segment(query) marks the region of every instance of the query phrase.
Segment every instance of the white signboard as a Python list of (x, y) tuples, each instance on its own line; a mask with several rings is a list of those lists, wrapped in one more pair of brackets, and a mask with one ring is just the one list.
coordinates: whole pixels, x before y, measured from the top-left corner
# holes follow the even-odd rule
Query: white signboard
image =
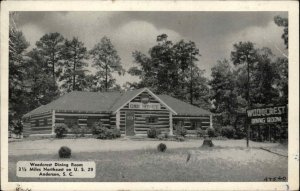
[(148, 103), (146, 104), (138, 102), (132, 102), (130, 103), (129, 104), (129, 108), (132, 109), (138, 109), (153, 110), (159, 110), (161, 109), (161, 105), (158, 103)]
[(94, 178), (96, 174), (96, 167), (95, 162), (89, 161), (19, 161), (16, 168), (18, 177), (29, 177), (52, 178)]

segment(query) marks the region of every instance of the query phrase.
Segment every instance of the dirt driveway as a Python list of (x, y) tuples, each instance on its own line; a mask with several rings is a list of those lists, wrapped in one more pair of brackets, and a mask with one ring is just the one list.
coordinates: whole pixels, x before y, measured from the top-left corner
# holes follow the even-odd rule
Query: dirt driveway
[[(161, 142), (167, 143), (166, 144), (169, 149), (176, 148), (193, 148), (198, 147), (202, 145), (203, 140), (197, 140), (193, 139), (187, 140), (183, 142), (170, 141), (142, 140), (131, 140), (127, 138), (122, 138), (114, 140), (103, 140), (91, 138), (79, 138), (75, 139), (54, 139), (32, 140), (25, 140), (17, 142), (9, 142), (9, 155), (12, 156), (28, 155), (37, 154), (52, 154), (57, 153), (58, 149), (62, 146), (67, 146), (71, 148), (73, 152), (93, 152), (116, 151), (121, 151), (140, 150), (156, 148), (157, 144)], [(213, 140), (214, 146), (233, 148), (241, 148), (246, 147), (246, 140)], [(278, 147), (278, 143), (262, 143), (254, 142), (250, 141), (249, 145), (253, 148), (263, 147), (266, 148), (273, 148)]]

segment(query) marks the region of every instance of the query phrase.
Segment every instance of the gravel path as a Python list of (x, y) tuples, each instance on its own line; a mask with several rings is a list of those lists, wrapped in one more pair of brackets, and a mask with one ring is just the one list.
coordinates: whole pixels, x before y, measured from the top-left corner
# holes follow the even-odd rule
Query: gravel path
[[(166, 144), (169, 149), (176, 148), (191, 148), (198, 147), (202, 145), (203, 140), (197, 140), (193, 139), (187, 140), (183, 142), (170, 141), (142, 140), (131, 140), (127, 138), (122, 138), (114, 140), (103, 140), (91, 138), (80, 138), (76, 139), (55, 139), (33, 140), (13, 142), (9, 142), (9, 155), (12, 156), (28, 155), (37, 154), (52, 154), (57, 153), (58, 149), (62, 146), (67, 146), (71, 148), (73, 152), (92, 152), (115, 151), (140, 150), (156, 148), (157, 144), (161, 142), (167, 143)], [(246, 140), (213, 140), (214, 145), (216, 146), (232, 148), (246, 148)], [(262, 143), (254, 142), (250, 141), (249, 145), (253, 148), (257, 148), (261, 147), (268, 148), (274, 148), (278, 146), (278, 143)]]

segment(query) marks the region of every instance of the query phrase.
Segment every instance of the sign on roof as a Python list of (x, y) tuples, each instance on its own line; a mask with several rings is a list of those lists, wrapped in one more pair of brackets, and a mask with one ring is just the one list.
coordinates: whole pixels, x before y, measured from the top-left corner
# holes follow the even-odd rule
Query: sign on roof
[(262, 124), (277, 123), (281, 123), (284, 119), (287, 113), (287, 109), (286, 106), (273, 106), (271, 107), (253, 108), (247, 110), (247, 116), (250, 121), (250, 122), (252, 125), (257, 124)]
[(133, 102), (129, 103), (129, 109), (138, 109), (153, 110), (159, 110), (161, 109), (161, 105), (158, 103), (149, 103), (145, 104), (140, 102)]

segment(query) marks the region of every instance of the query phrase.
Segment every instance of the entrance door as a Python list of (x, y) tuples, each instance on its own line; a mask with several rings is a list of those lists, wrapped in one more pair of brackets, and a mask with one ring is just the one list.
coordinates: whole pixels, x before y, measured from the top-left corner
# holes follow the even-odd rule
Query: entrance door
[(126, 128), (126, 134), (127, 136), (131, 136), (135, 135), (134, 130), (134, 112), (132, 111), (127, 111), (126, 114), (126, 125), (125, 130)]

